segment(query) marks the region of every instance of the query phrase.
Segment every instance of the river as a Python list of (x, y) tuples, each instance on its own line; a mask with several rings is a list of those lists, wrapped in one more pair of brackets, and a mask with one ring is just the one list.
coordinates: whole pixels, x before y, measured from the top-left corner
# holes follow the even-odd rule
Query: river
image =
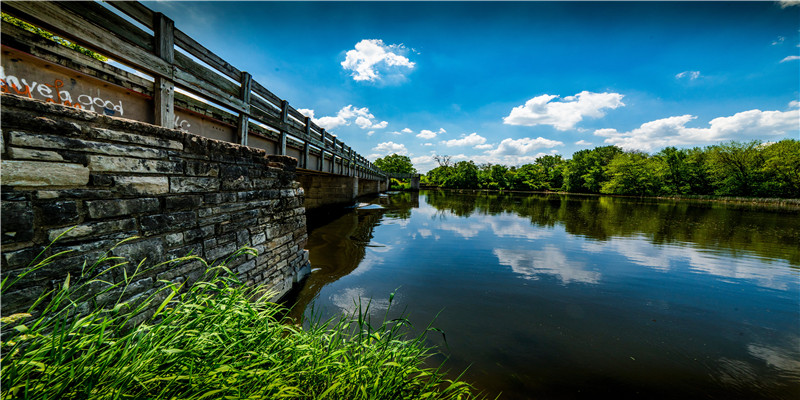
[(391, 316), (403, 312), (419, 331), (432, 321), (446, 336), (433, 332), (427, 337), (440, 353), (430, 359), (431, 366), (443, 362), (454, 375), (466, 369), (463, 378), (491, 397), (501, 393), (501, 398), (564, 399), (593, 397), (663, 399), (713, 398), (726, 399), (800, 399), (800, 210), (708, 202), (618, 198), (598, 196), (517, 194), (461, 194), (439, 190), (382, 195), (323, 223), (311, 219), (308, 245), (313, 271), (295, 297), (295, 317), (303, 313), (324, 319), (355, 310), (357, 301), (370, 302), (371, 316), (380, 320), (389, 304), (389, 294), (395, 292)]

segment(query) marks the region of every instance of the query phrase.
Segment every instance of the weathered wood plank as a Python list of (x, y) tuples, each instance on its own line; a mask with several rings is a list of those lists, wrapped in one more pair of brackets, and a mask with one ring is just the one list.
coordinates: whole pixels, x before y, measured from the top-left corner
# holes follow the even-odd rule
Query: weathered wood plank
[(107, 3), (122, 12), (148, 28), (153, 29), (153, 19), (154, 15), (153, 11), (148, 8), (137, 1), (112, 1)]
[(118, 40), (114, 35), (107, 31), (89, 23), (73, 12), (62, 7), (58, 3), (44, 2), (28, 2), (6, 1), (3, 5), (3, 11), (40, 26), (101, 54), (107, 55), (151, 74), (168, 78), (172, 76), (172, 69), (169, 64), (155, 55), (125, 41)]
[(149, 52), (154, 52), (153, 43), (153, 36), (141, 29), (97, 3), (82, 1), (66, 1), (58, 3), (63, 7), (72, 11), (86, 20), (114, 34), (118, 37), (138, 46)]
[(246, 72), (241, 72), (240, 97), (246, 108), (245, 113), (239, 114), (238, 128), (239, 142), (243, 145), (247, 145), (249, 118), (250, 106), (249, 108), (250, 99), (252, 76)]
[(153, 83), (141, 77), (115, 67), (109, 64), (93, 58), (10, 24), (3, 21), (0, 30), (3, 40), (3, 45), (32, 55), (38, 58), (113, 84), (118, 86), (144, 94), (152, 97)]
[(253, 81), (252, 86), (252, 90), (258, 95), (262, 97), (269, 102), (275, 105), (276, 108), (280, 108), (281, 101), (283, 100), (264, 87), (259, 83), (257, 81)]
[(193, 60), (189, 57), (179, 52), (175, 52), (175, 66), (187, 73), (197, 77), (204, 87), (212, 86), (223, 93), (239, 97), (240, 91), (240, 87), (217, 74)]
[(180, 47), (207, 64), (234, 80), (239, 81), (242, 72), (205, 47), (200, 44), (183, 32), (177, 29), (175, 33), (176, 44)]
[[(175, 121), (174, 106), (174, 94), (175, 90), (174, 83), (171, 79), (156, 75), (154, 85), (154, 108), (155, 124), (170, 129), (174, 128)], [(174, 60), (174, 22), (162, 14), (156, 13), (154, 22), (155, 28), (154, 32), (155, 42), (154, 50), (156, 55), (166, 62), (172, 64)]]
[(191, 74), (175, 68), (174, 73), (174, 81), (184, 89), (195, 93), (200, 96), (217, 103), (222, 106), (230, 108), (238, 112), (245, 112), (244, 104), (234, 95), (222, 92), (212, 85), (205, 85), (207, 82), (198, 78)]

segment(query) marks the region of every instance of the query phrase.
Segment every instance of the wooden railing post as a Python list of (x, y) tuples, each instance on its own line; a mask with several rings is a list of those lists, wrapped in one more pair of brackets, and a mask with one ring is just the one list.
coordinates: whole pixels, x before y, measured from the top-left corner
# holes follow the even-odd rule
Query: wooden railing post
[[(172, 130), (175, 126), (174, 101), (174, 81), (157, 75), (154, 79), (154, 106), (155, 124)], [(174, 63), (174, 23), (172, 20), (160, 13), (154, 13), (154, 34), (155, 42), (154, 47), (155, 55), (159, 57), (171, 65)]]
[(288, 101), (286, 100), (282, 100), (281, 105), (281, 120), (284, 124), (289, 122), (288, 111)]
[(310, 118), (306, 117), (304, 121), (305, 127), (306, 136), (303, 142), (302, 168), (308, 169), (308, 162), (309, 158), (310, 146), (309, 141), (311, 137), (311, 133)]
[(282, 130), (281, 129), (280, 134), (278, 153), (280, 155), (286, 155), (287, 153), (286, 149), (287, 145), (287, 132)]
[(244, 103), (245, 111), (239, 114), (238, 123), (238, 129), (239, 143), (242, 145), (247, 146), (248, 142), (250, 103), (250, 98), (252, 79), (252, 75), (242, 70), (240, 84), (240, 97)]

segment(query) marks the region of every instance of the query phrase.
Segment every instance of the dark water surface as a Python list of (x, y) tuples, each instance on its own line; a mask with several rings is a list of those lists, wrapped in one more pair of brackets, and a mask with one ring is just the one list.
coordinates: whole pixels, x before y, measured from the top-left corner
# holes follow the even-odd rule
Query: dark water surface
[[(371, 300), (372, 315), (380, 320), (388, 304), (389, 294), (399, 287), (391, 309), (400, 313), (404, 308), (415, 326), (424, 327), (431, 321), (446, 332), (447, 344), (431, 362), (436, 364), (448, 357), (446, 366), (455, 373), (470, 367), (464, 377), (486, 393), (508, 399), (631, 398), (800, 399), (800, 211), (788, 209), (747, 207), (713, 203), (557, 195), (496, 195), (425, 191), (385, 195), (311, 231), (308, 246), (313, 272), (297, 296), (296, 313), (309, 312), (313, 302), (316, 314), (325, 318), (354, 310), (354, 299)], [(441, 336), (430, 335), (431, 344), (444, 344)]]

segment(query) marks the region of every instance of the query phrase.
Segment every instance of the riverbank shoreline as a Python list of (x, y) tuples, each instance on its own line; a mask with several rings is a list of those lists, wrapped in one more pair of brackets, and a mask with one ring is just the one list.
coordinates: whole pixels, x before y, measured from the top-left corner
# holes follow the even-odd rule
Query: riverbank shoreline
[(762, 198), (696, 195), (653, 196), (638, 196), (606, 194), (566, 192), (560, 191), (531, 191), (509, 190), (477, 189), (466, 189), (444, 188), (432, 186), (421, 186), (419, 190), (434, 190), (453, 191), (459, 193), (493, 193), (502, 194), (506, 193), (521, 194), (569, 195), (591, 197), (605, 197), (635, 199), (668, 200), (693, 201), (704, 202), (725, 203), (732, 204), (774, 206), (800, 209), (800, 199), (792, 198)]

